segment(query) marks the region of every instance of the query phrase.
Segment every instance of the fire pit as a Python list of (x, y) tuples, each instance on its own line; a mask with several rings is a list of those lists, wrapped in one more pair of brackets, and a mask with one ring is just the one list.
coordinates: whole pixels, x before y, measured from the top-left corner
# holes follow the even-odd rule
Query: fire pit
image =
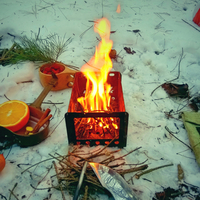
[(67, 128), (68, 138), (69, 143), (78, 144), (86, 144), (92, 146), (101, 144), (102, 145), (109, 143), (109, 141), (115, 138), (111, 146), (126, 147), (127, 136), (128, 118), (128, 114), (125, 110), (122, 88), (121, 83), (121, 74), (118, 72), (109, 72), (107, 81), (111, 86), (110, 94), (111, 96), (110, 107), (108, 111), (83, 112), (82, 105), (76, 100), (85, 94), (86, 88), (86, 78), (83, 73), (77, 72), (75, 75), (74, 85), (73, 86), (68, 111), (65, 115), (66, 124)]
[(101, 41), (96, 49), (95, 54), (90, 60), (89, 62), (82, 66), (81, 71), (76, 73), (70, 101), (68, 111), (65, 116), (68, 136), (69, 143), (78, 144), (86, 144), (91, 146), (100, 144), (102, 145), (110, 143), (111, 140), (115, 140), (110, 145), (121, 147), (126, 146), (128, 118), (128, 113), (125, 112), (125, 108), (121, 83), (121, 74), (118, 72), (109, 72), (112, 68), (112, 62), (109, 54), (111, 50), (113, 42), (109, 39), (110, 33), (110, 22), (105, 18), (96, 21), (94, 27), (94, 31), (99, 33), (101, 37)]

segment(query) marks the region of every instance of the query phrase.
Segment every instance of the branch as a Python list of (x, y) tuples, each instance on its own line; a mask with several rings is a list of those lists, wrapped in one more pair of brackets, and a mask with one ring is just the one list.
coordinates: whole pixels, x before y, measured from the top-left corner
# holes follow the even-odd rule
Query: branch
[(182, 19), (182, 21), (183, 21), (195, 29), (200, 32), (200, 30), (198, 29), (194, 26), (186, 21)]
[[(183, 52), (184, 54), (183, 49), (182, 47), (182, 52), (180, 56), (180, 59), (178, 63), (178, 73), (177, 77), (171, 80), (164, 82), (167, 83), (168, 83), (178, 79), (180, 75), (180, 65), (183, 58)], [(150, 96), (152, 96), (155, 91), (156, 90), (161, 86), (165, 83), (162, 84), (158, 86), (152, 91)]]
[[(58, 181), (58, 183), (60, 183), (60, 181), (58, 173), (58, 169), (55, 163), (55, 161), (53, 161), (53, 164), (56, 172), (56, 176)], [(62, 187), (62, 186), (63, 185), (59, 184), (61, 192), (63, 200), (66, 200)]]
[(138, 171), (147, 169), (148, 167), (148, 165), (146, 164), (138, 167), (135, 167), (133, 168), (120, 171), (116, 171), (121, 175), (125, 175), (124, 174)]
[(190, 149), (193, 151), (191, 147), (182, 141), (173, 134), (168, 128), (168, 127), (165, 126), (165, 128), (170, 134), (171, 135), (177, 139), (179, 141), (185, 145)]
[(55, 158), (49, 158), (45, 160), (44, 160), (32, 165), (26, 169), (22, 172), (20, 173), (22, 174), (28, 170), (29, 169), (43, 162), (45, 162), (53, 159)]
[(135, 149), (122, 156), (119, 157), (112, 160), (110, 161), (112, 162), (116, 160), (118, 160), (125, 157), (126, 156), (139, 149), (143, 147), (139, 147)]
[(165, 165), (154, 168), (150, 169), (140, 173), (141, 174), (137, 174), (135, 175), (136, 179), (137, 179), (141, 178), (139, 177), (145, 174), (149, 173), (158, 169), (170, 166), (173, 166), (173, 164), (167, 164), (169, 165)]
[(10, 193), (9, 200), (11, 200), (11, 195), (12, 195), (18, 200), (19, 200), (17, 196), (14, 194), (14, 190), (16, 187), (18, 183), (15, 183), (15, 184), (12, 190), (9, 189)]

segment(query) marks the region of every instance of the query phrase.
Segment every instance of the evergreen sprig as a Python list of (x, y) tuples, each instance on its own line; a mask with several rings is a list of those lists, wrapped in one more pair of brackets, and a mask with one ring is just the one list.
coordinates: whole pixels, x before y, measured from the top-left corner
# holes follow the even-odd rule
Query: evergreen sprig
[(66, 49), (67, 45), (71, 42), (71, 38), (68, 38), (66, 41), (65, 38), (61, 39), (60, 38), (57, 34), (51, 34), (46, 38), (44, 39), (36, 37), (34, 38), (29, 38), (26, 36), (19, 37), (17, 41), (14, 41), (14, 43), (10, 49), (5, 50), (5, 49), (1, 52), (0, 63), (5, 65), (8, 64), (14, 64), (25, 61), (29, 60), (30, 61), (35, 61), (52, 62), (57, 61), (58, 57), (63, 53), (67, 50)]

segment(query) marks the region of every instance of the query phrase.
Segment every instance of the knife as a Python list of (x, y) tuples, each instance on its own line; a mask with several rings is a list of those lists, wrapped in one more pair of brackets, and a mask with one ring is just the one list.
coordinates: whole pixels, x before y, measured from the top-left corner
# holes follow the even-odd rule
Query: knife
[(73, 198), (73, 200), (77, 200), (78, 198), (79, 192), (83, 181), (85, 172), (87, 167), (88, 162), (87, 161), (85, 162), (80, 175), (78, 184), (76, 190), (75, 194)]
[(103, 187), (110, 191), (110, 192), (113, 196), (115, 200), (137, 200), (136, 196), (131, 188), (128, 183), (124, 180), (122, 176), (112, 169), (104, 165), (98, 163), (90, 162), (89, 163), (99, 180)]

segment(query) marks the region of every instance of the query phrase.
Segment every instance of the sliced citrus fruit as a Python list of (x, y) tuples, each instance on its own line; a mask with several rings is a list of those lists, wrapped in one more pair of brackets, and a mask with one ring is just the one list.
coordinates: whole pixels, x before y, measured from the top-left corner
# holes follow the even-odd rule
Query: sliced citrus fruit
[(24, 126), (25, 126), (29, 119), (30, 115), (30, 113), (29, 108), (27, 104), (21, 101), (15, 100), (11, 100), (0, 104), (0, 126), (2, 126), (14, 132), (19, 130)]
[(4, 169), (5, 165), (6, 164), (5, 159), (3, 155), (4, 154), (0, 154), (0, 172)]

